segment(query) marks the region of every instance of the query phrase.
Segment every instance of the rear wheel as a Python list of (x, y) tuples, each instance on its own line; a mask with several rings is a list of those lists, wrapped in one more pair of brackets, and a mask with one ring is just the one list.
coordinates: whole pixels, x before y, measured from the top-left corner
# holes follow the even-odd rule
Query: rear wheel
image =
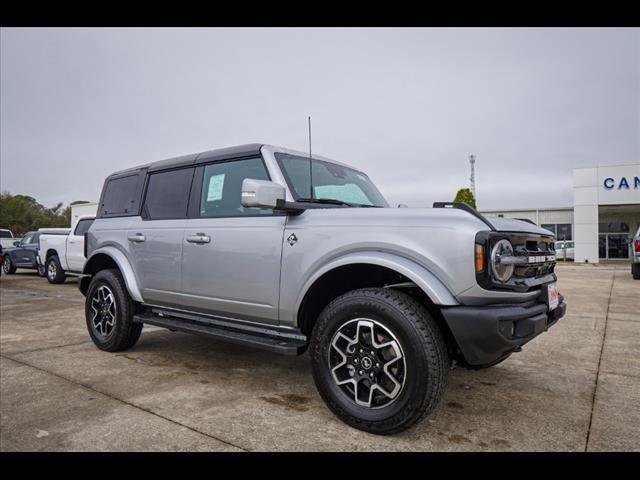
[(141, 333), (143, 324), (132, 322), (136, 307), (135, 303), (129, 295), (119, 270), (109, 269), (98, 272), (92, 279), (87, 292), (85, 304), (85, 312), (88, 331), (95, 345), (102, 350), (113, 352), (129, 349), (136, 343)]
[(346, 293), (329, 304), (322, 312), (314, 328), (311, 349), (314, 380), (321, 395), (332, 412), (346, 423), (356, 428), (378, 434), (392, 434), (408, 428), (435, 408), (444, 390), (450, 362), (444, 338), (436, 323), (424, 307), (406, 294), (389, 289), (367, 288)]
[(632, 266), (632, 275), (634, 279), (640, 280), (640, 263), (633, 263)]
[(59, 284), (65, 282), (66, 276), (59, 261), (58, 255), (53, 255), (47, 259), (46, 266), (46, 273), (47, 279), (50, 283), (55, 284)]
[(13, 274), (16, 272), (17, 268), (13, 263), (9, 255), (5, 255), (3, 259), (2, 266), (3, 272), (6, 274)]

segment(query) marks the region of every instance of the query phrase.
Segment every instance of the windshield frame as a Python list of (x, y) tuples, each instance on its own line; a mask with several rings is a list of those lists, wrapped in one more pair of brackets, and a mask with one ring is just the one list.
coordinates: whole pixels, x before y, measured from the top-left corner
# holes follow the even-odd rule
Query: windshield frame
[[(372, 205), (366, 204), (362, 204), (352, 203), (353, 207), (389, 208), (389, 204), (378, 188), (368, 175), (360, 170), (343, 164), (342, 163), (322, 158), (317, 158), (312, 156), (312, 162), (315, 163), (334, 165), (349, 171), (354, 172), (365, 177), (379, 196), (382, 201), (381, 205), (376, 204), (372, 199)], [(283, 163), (281, 156), (296, 157), (302, 162), (310, 160), (299, 153), (295, 153), (280, 151), (275, 151), (274, 157), (283, 176), (294, 201), (299, 201), (304, 198), (299, 196), (293, 182), (290, 177), (288, 172)], [(364, 191), (364, 195), (368, 197)]]

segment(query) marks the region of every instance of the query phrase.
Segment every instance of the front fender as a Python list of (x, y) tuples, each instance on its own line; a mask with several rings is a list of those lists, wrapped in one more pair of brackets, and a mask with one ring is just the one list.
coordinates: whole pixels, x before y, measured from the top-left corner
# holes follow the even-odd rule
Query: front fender
[(360, 251), (346, 254), (333, 259), (315, 271), (305, 282), (297, 297), (294, 312), (298, 312), (305, 296), (316, 280), (326, 273), (336, 268), (351, 264), (370, 264), (385, 267), (402, 274), (416, 284), (436, 305), (451, 306), (459, 305), (458, 301), (441, 281), (431, 272), (423, 266), (409, 259), (400, 256), (382, 252), (364, 252)]
[(143, 302), (141, 291), (134, 270), (125, 254), (116, 248), (111, 246), (106, 246), (95, 250), (87, 260), (83, 269), (83, 277), (89, 276), (93, 276), (96, 264), (101, 263), (100, 259), (105, 255), (115, 262), (123, 277), (128, 291), (133, 300), (139, 302)]

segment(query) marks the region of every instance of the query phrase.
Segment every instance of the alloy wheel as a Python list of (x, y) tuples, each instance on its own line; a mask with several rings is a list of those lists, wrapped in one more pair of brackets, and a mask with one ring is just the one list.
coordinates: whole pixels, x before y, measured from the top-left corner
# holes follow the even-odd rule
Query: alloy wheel
[(103, 337), (108, 337), (112, 333), (116, 318), (116, 305), (115, 298), (111, 290), (106, 285), (102, 285), (96, 289), (90, 304), (91, 310), (91, 324), (96, 332)]
[(50, 261), (47, 268), (47, 273), (49, 280), (53, 280), (56, 276), (57, 272), (57, 268), (55, 263), (54, 261)]
[(403, 387), (407, 372), (405, 358), (401, 345), (393, 333), (378, 321), (366, 318), (358, 318), (347, 322), (338, 329), (332, 338), (328, 358), (329, 367), (336, 384), (351, 401), (357, 405), (374, 409), (388, 406), (398, 398)]

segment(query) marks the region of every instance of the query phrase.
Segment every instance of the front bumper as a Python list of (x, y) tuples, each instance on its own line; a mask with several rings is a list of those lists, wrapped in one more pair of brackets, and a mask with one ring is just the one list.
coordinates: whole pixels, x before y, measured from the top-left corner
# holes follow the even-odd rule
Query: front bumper
[(545, 301), (535, 300), (519, 304), (510, 304), (479, 306), (460, 306), (443, 308), (442, 313), (451, 331), (457, 342), (466, 363), (470, 366), (476, 368), (491, 366), (512, 353), (519, 350), (522, 346), (553, 325), (566, 314), (566, 304), (560, 294), (558, 307), (550, 312)]

